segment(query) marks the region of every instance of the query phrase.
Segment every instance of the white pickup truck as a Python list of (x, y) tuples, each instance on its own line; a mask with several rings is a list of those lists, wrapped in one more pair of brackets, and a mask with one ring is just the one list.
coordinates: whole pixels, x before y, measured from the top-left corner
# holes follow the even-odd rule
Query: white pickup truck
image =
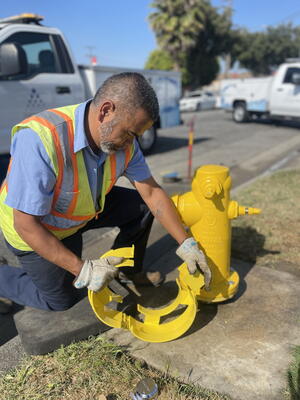
[(229, 79), (221, 81), (221, 108), (232, 112), (234, 121), (239, 122), (245, 122), (254, 116), (258, 118), (264, 116), (273, 119), (287, 119), (300, 118), (300, 62), (293, 62), (281, 64), (276, 72), (273, 76), (264, 78)]
[(140, 141), (140, 145), (145, 154), (152, 150), (156, 140), (156, 129), (174, 126), (180, 123), (179, 101), (181, 94), (181, 78), (180, 73), (173, 71), (144, 70), (98, 66), (78, 66), (75, 62), (68, 44), (60, 31), (55, 28), (42, 26), (40, 22), (43, 18), (33, 14), (23, 14), (18, 16), (0, 20), (0, 155), (9, 153), (10, 145), (10, 130), (13, 125), (29, 116), (45, 109), (78, 103), (92, 97), (105, 79), (114, 74), (126, 71), (134, 71), (142, 73), (148, 80), (156, 91), (160, 107), (160, 118), (153, 128), (145, 132)]

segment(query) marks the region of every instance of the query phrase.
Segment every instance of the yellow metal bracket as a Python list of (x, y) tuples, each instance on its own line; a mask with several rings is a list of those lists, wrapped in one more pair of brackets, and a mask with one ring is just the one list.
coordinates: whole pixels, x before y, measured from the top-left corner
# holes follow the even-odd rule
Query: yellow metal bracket
[[(123, 297), (114, 293), (107, 287), (98, 292), (88, 291), (88, 297), (91, 305), (97, 317), (103, 322), (111, 327), (118, 328), (128, 329), (133, 335), (142, 340), (150, 342), (164, 342), (176, 339), (183, 334), (189, 329), (195, 318), (197, 310), (197, 301), (196, 296), (184, 281), (177, 279), (176, 281), (178, 288), (178, 294), (171, 304), (163, 308), (157, 309), (152, 309), (137, 305), (137, 309), (141, 316), (141, 321), (120, 311), (114, 310), (107, 305), (113, 301), (123, 303)], [(130, 248), (121, 248), (107, 252), (101, 258), (112, 256), (123, 257), (127, 259), (116, 267), (127, 266), (133, 266), (133, 260), (134, 246)], [(181, 314), (175, 318), (167, 322), (162, 322), (161, 319), (169, 315), (179, 307), (183, 308)]]

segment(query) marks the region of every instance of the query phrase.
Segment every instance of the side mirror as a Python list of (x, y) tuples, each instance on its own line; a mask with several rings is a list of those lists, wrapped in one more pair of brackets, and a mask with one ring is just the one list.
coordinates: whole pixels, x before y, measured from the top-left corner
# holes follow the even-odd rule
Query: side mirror
[(292, 79), (291, 79), (293, 84), (298, 85), (300, 85), (300, 73), (293, 73), (292, 75)]
[(26, 54), (22, 47), (17, 43), (5, 43), (0, 45), (0, 77), (7, 77), (17, 75), (21, 73), (26, 73), (28, 69), (28, 66)]

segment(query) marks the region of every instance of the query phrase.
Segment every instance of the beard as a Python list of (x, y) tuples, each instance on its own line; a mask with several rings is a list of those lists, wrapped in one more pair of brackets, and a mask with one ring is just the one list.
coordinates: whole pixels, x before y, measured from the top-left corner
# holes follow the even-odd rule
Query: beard
[(113, 142), (102, 142), (100, 145), (101, 150), (105, 153), (108, 154), (112, 154), (116, 152), (117, 150)]
[(112, 142), (108, 140), (113, 130), (113, 128), (116, 124), (117, 122), (116, 118), (111, 121), (102, 124), (99, 128), (100, 143), (100, 147), (103, 152), (107, 154), (111, 154), (117, 151), (118, 150), (113, 142)]

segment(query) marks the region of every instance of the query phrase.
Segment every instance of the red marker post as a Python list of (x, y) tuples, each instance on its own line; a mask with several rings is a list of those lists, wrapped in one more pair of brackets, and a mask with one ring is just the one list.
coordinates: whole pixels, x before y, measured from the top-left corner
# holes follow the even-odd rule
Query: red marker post
[(191, 180), (192, 176), (192, 155), (194, 139), (194, 129), (195, 117), (194, 117), (190, 120), (189, 127), (189, 132), (188, 137), (189, 135), (188, 142), (188, 179)]

